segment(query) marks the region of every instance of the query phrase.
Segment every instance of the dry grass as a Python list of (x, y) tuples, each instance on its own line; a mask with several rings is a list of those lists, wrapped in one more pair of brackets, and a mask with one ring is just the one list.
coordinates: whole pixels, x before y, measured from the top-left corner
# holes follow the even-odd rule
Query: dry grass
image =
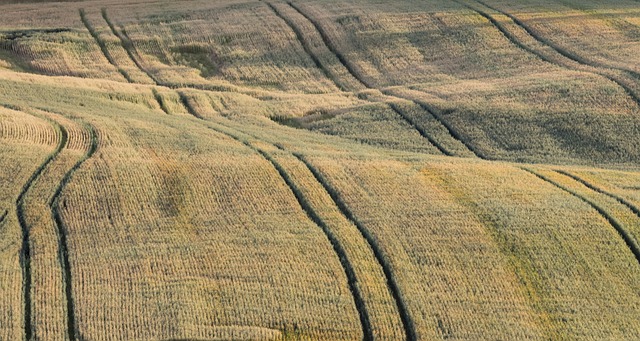
[(633, 2), (475, 0), (412, 2), (243, 0), (170, 2), (100, 0), (47, 3), (17, 2), (0, 4), (0, 299), (0, 340), (71, 340), (455, 340), (640, 339), (640, 250), (640, 167), (637, 51), (638, 11)]

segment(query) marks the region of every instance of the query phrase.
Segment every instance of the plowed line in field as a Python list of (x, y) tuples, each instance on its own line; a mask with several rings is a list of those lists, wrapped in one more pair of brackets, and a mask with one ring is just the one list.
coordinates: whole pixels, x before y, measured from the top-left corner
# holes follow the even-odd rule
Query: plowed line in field
[(581, 56), (578, 55), (557, 44), (552, 42), (536, 32), (528, 25), (514, 15), (487, 4), (481, 0), (474, 0), (493, 10), (501, 13), (508, 17), (516, 24), (521, 27), (531, 36), (542, 43), (550, 47), (567, 58), (571, 59), (579, 63), (591, 66), (618, 70), (629, 74), (637, 78), (640, 78), (640, 74), (636, 71), (622, 67), (619, 67), (598, 62), (590, 61)]
[(482, 16), (488, 20), (495, 27), (509, 40), (518, 47), (536, 56), (542, 60), (564, 68), (582, 72), (586, 72), (603, 77), (613, 82), (622, 88), (635, 103), (640, 107), (640, 98), (633, 90), (617, 77), (609, 75), (599, 70), (599, 68), (617, 69), (617, 70), (629, 73), (630, 71), (596, 64), (586, 60), (574, 54), (567, 51), (539, 35), (515, 16), (491, 6), (479, 0), (473, 0), (490, 9), (500, 13), (511, 19), (513, 23), (522, 28), (527, 34), (540, 43), (550, 48), (562, 56), (581, 65), (596, 69), (595, 71), (582, 70), (552, 60), (543, 54), (521, 42), (491, 15), (484, 11), (476, 9), (469, 5), (455, 0), (459, 3)]
[(152, 92), (155, 98), (161, 109), (165, 114), (170, 115), (170, 113), (162, 97), (159, 93), (156, 88), (152, 88)]
[(298, 187), (293, 181), (282, 166), (267, 153), (259, 149), (249, 146), (270, 162), (293, 193), (299, 204), (311, 220), (320, 227), (331, 244), (344, 270), (348, 280), (348, 284), (356, 305), (359, 315), (365, 340), (373, 340), (372, 329), (368, 312), (366, 308), (365, 301), (357, 285), (357, 277), (352, 265), (344, 249), (339, 241), (329, 228), (315, 211), (309, 202)]
[[(375, 87), (358, 74), (358, 73), (348, 60), (342, 54), (332, 42), (328, 34), (317, 21), (303, 11), (296, 5), (290, 2), (286, 3), (312, 24), (315, 29), (320, 35), (325, 45), (336, 57), (352, 76), (367, 88), (371, 89), (375, 89)], [(448, 130), (452, 137), (459, 140), (477, 156), (483, 158), (474, 149), (470, 148), (468, 144), (463, 141), (454, 129), (431, 110), (426, 108), (422, 103), (419, 103), (409, 98), (407, 98), (393, 94), (385, 93), (386, 95), (401, 99), (408, 100), (413, 102), (421, 107), (430, 114)], [(419, 134), (425, 138), (445, 155), (452, 156), (452, 154), (444, 149), (441, 144), (438, 143), (433, 139), (423, 130), (418, 128), (416, 124), (412, 120), (408, 120), (406, 116), (398, 111), (397, 108), (391, 108), (395, 111), (413, 127), (417, 130)]]
[(447, 156), (454, 156), (454, 154), (450, 152), (443, 146), (430, 136), (425, 130), (420, 127), (409, 117), (402, 112), (400, 108), (393, 104), (389, 102), (389, 107), (418, 132), (423, 138), (427, 139), (429, 143), (435, 147), (443, 154)]
[[(206, 119), (197, 112), (189, 102), (187, 96), (182, 92), (178, 92), (179, 97), (182, 104), (186, 109), (188, 113), (197, 118), (201, 120), (206, 121)], [(228, 135), (229, 134), (223, 133), (224, 134)], [(237, 140), (235, 137), (233, 138)]]
[(87, 123), (85, 123), (86, 128), (89, 132), (90, 137), (90, 144), (87, 151), (80, 160), (79, 160), (67, 171), (58, 185), (49, 203), (50, 208), (53, 215), (59, 239), (59, 245), (58, 249), (66, 295), (68, 334), (71, 340), (75, 340), (78, 335), (75, 320), (75, 308), (72, 287), (72, 275), (69, 257), (67, 236), (68, 232), (60, 215), (59, 204), (59, 200), (66, 185), (70, 182), (73, 175), (78, 168), (87, 160), (92, 157), (98, 147), (98, 139), (94, 127)]
[(344, 85), (339, 83), (338, 81), (321, 62), (317, 56), (312, 52), (310, 47), (307, 41), (304, 37), (301, 29), (298, 28), (296, 24), (282, 13), (271, 3), (267, 1), (264, 1), (270, 9), (274, 12), (276, 16), (283, 20), (290, 28), (295, 34), (297, 39), (302, 46), (307, 55), (311, 58), (317, 68), (321, 70), (327, 78), (333, 82), (335, 86), (343, 91), (349, 91)]
[(126, 71), (119, 67), (112, 56), (108, 49), (106, 45), (100, 38), (95, 29), (91, 24), (86, 16), (84, 8), (80, 8), (79, 12), (81, 20), (85, 26), (100, 48), (102, 52), (110, 64), (114, 66), (123, 77), (130, 83), (135, 83), (126, 72)]
[(479, 151), (462, 137), (462, 135), (450, 124), (434, 109), (427, 104), (421, 101), (411, 100), (416, 104), (420, 106), (423, 110), (427, 112), (439, 122), (448, 131), (449, 135), (460, 142), (470, 151), (478, 158), (486, 160), (490, 160), (491, 158)]
[(407, 307), (402, 297), (400, 289), (394, 277), (392, 267), (386, 259), (376, 241), (365, 226), (359, 222), (341, 198), (337, 191), (331, 186), (317, 169), (301, 155), (294, 153), (294, 156), (300, 160), (306, 166), (316, 179), (330, 196), (343, 215), (356, 226), (373, 251), (378, 262), (381, 266), (385, 275), (388, 286), (396, 303), (401, 319), (407, 340), (417, 340), (417, 335), (415, 329), (414, 324)]
[(103, 8), (101, 11), (102, 16), (108, 25), (113, 34), (119, 39), (123, 48), (127, 53), (129, 57), (139, 70), (146, 74), (157, 85), (166, 86), (158, 81), (146, 68), (142, 66), (141, 62), (141, 58), (135, 46), (126, 33), (127, 32), (119, 32), (112, 22), (109, 18), (106, 8)]
[(423, 110), (429, 114), (444, 127), (452, 138), (459, 141), (461, 143), (471, 152), (477, 157), (481, 159), (487, 160), (491, 160), (491, 158), (476, 149), (476, 148), (466, 141), (458, 131), (438, 114), (436, 110), (432, 108), (427, 104), (421, 101), (413, 99), (413, 98), (406, 96), (399, 95), (392, 93), (388, 90), (381, 90), (382, 93), (386, 95), (410, 101), (419, 106)]
[(288, 5), (299, 13), (309, 21), (320, 35), (325, 45), (336, 57), (340, 62), (354, 78), (367, 88), (371, 89), (375, 87), (374, 86), (362, 78), (358, 73), (353, 66), (337, 48), (333, 43), (330, 38), (326, 31), (313, 18), (309, 16), (304, 12), (296, 5), (291, 2), (287, 2)]
[[(276, 170), (284, 182), (293, 194), (301, 208), (312, 222), (314, 222), (323, 232), (331, 244), (335, 253), (341, 264), (348, 280), (348, 286), (354, 300), (356, 308), (358, 312), (364, 337), (364, 340), (373, 340), (372, 331), (369, 315), (361, 293), (357, 285), (357, 278), (346, 252), (340, 242), (318, 215), (297, 185), (294, 182), (282, 166), (266, 152), (255, 147), (248, 142), (239, 137), (224, 131), (205, 124), (206, 127), (224, 135), (242, 144), (258, 154), (268, 161)], [(209, 122), (202, 117), (189, 103), (184, 96), (180, 94), (182, 102), (189, 113), (204, 122)]]
[(617, 220), (605, 210), (596, 203), (589, 199), (540, 174), (532, 170), (525, 168), (520, 168), (523, 170), (556, 187), (570, 194), (586, 203), (598, 212), (601, 216), (605, 218), (609, 223), (618, 233), (622, 238), (629, 249), (631, 251), (640, 265), (640, 247), (635, 240)]
[[(242, 91), (236, 91), (227, 87), (219, 85), (203, 85), (197, 86), (186, 84), (177, 85), (168, 83), (161, 81), (156, 77), (146, 68), (142, 64), (143, 58), (122, 26), (120, 32), (109, 18), (106, 8), (102, 8), (101, 12), (103, 17), (112, 32), (120, 41), (123, 48), (129, 57), (139, 70), (146, 74), (156, 85), (166, 87), (171, 89), (186, 88), (215, 91), (224, 91), (244, 93)], [(249, 96), (254, 96), (248, 93), (245, 93)]]
[[(51, 120), (47, 120), (53, 125), (55, 130), (59, 131), (60, 139), (55, 150), (50, 154), (45, 159), (32, 174), (23, 187), (16, 200), (16, 211), (18, 219), (22, 232), (22, 243), (20, 257), (23, 276), (24, 323), (25, 340), (30, 341), (33, 336), (33, 328), (31, 318), (32, 314), (31, 307), (31, 287), (32, 283), (31, 268), (30, 229), (25, 218), (25, 210), (24, 201), (29, 191), (43, 172), (58, 155), (66, 145), (68, 140), (66, 129), (56, 122)], [(40, 118), (36, 115), (28, 113), (35, 117)]]
[(640, 218), (640, 209), (634, 205), (630, 202), (619, 196), (613, 193), (607, 191), (594, 185), (574, 174), (561, 170), (555, 170), (559, 173), (569, 177), (582, 184), (592, 190), (610, 197), (614, 199), (628, 208), (635, 214)]

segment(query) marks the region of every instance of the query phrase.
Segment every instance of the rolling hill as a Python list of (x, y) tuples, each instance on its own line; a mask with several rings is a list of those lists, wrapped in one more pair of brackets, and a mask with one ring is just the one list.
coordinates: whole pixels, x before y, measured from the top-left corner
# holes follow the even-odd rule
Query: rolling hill
[(640, 2), (633, 0), (422, 0), (416, 1), (338, 0), (150, 0), (8, 1), (0, 5), (0, 340), (590, 340), (640, 340)]

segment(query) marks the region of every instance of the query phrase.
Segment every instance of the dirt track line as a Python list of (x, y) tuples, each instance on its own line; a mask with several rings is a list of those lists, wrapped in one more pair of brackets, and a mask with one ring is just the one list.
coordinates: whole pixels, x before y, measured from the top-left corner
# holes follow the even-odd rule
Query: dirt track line
[(367, 88), (371, 89), (376, 88), (367, 81), (363, 79), (355, 69), (355, 68), (338, 49), (332, 41), (327, 33), (317, 21), (308, 15), (303, 11), (298, 6), (291, 2), (287, 2), (288, 5), (299, 13), (309, 21), (320, 35), (325, 45), (336, 57), (340, 62), (355, 79)]
[(640, 265), (640, 247), (636, 241), (616, 219), (596, 203), (589, 199), (583, 196), (540, 174), (530, 169), (524, 168), (520, 168), (523, 170), (556, 187), (570, 194), (586, 203), (598, 212), (603, 217), (607, 220), (612, 227), (616, 230), (623, 240)]
[[(198, 86), (191, 84), (183, 84), (177, 85), (161, 81), (146, 68), (142, 64), (143, 59), (132, 41), (122, 26), (120, 32), (109, 18), (106, 8), (102, 8), (101, 11), (103, 17), (112, 32), (120, 41), (123, 48), (129, 57), (139, 70), (147, 75), (156, 85), (172, 89), (187, 88), (201, 90), (225, 92), (236, 92), (246, 94), (249, 96), (255, 97), (247, 92), (239, 91), (222, 85), (204, 84)], [(138, 85), (142, 83), (134, 83)]]
[(640, 218), (640, 209), (625, 199), (613, 193), (607, 191), (594, 185), (574, 174), (563, 170), (555, 170), (559, 173), (569, 177), (582, 184), (592, 190), (610, 197), (614, 199), (620, 203), (624, 205)]
[[(336, 57), (340, 62), (354, 78), (368, 89), (377, 89), (373, 85), (369, 83), (362, 77), (359, 74), (351, 64), (332, 42), (329, 36), (319, 23), (296, 5), (291, 2), (286, 3), (299, 13), (312, 24), (321, 37), (325, 45)], [(481, 158), (487, 159), (481, 156), (477, 152), (461, 139), (459, 134), (447, 123), (442, 120), (442, 118), (437, 115), (430, 109), (422, 103), (420, 103), (412, 99), (397, 95), (383, 92), (386, 95), (401, 99), (408, 100), (413, 102), (421, 107), (430, 114), (444, 126), (454, 138), (460, 140), (468, 149)], [(454, 155), (445, 149), (428, 134), (405, 115), (396, 107), (392, 105), (392, 109), (397, 113), (434, 146), (445, 155), (450, 156)]]
[[(230, 138), (242, 144), (264, 158), (273, 166), (296, 199), (298, 203), (309, 219), (317, 225), (323, 232), (331, 244), (335, 253), (339, 260), (348, 279), (348, 285), (356, 306), (360, 320), (364, 337), (363, 339), (368, 341), (373, 340), (372, 329), (368, 312), (361, 293), (357, 285), (357, 278), (354, 270), (345, 250), (339, 241), (320, 217), (306, 198), (303, 193), (280, 164), (266, 152), (252, 145), (247, 141), (238, 136), (205, 124), (206, 127)], [(181, 101), (189, 113), (203, 122), (213, 123), (203, 118), (190, 104), (184, 94), (180, 93)]]
[[(67, 171), (58, 185), (52, 197), (49, 202), (49, 206), (51, 210), (57, 230), (59, 247), (58, 248), (59, 256), (62, 272), (63, 282), (65, 287), (67, 316), (67, 325), (69, 338), (75, 341), (78, 335), (75, 320), (75, 308), (72, 287), (72, 277), (70, 261), (69, 261), (67, 236), (68, 232), (65, 227), (62, 217), (60, 216), (59, 201), (61, 195), (64, 188), (70, 181), (76, 170), (88, 159), (94, 154), (98, 147), (98, 141), (94, 126), (87, 123), (83, 123), (91, 135), (91, 142), (87, 151), (81, 159), (80, 159)], [(59, 113), (48, 111), (53, 114), (60, 115)]]
[(266, 152), (257, 148), (249, 146), (254, 150), (260, 154), (270, 162), (293, 193), (299, 204), (311, 220), (322, 229), (325, 235), (330, 242), (346, 274), (348, 280), (348, 284), (356, 305), (363, 331), (363, 340), (373, 340), (372, 329), (369, 314), (366, 308), (365, 301), (357, 285), (358, 280), (355, 272), (346, 252), (338, 239), (313, 208), (302, 192), (290, 177), (282, 166)]
[(450, 124), (434, 109), (429, 105), (421, 100), (417, 100), (408, 96), (404, 96), (395, 94), (387, 90), (381, 90), (382, 93), (386, 95), (410, 101), (419, 106), (420, 108), (428, 113), (444, 127), (448, 132), (450, 136), (461, 143), (471, 152), (477, 157), (481, 159), (488, 160), (493, 159), (479, 151), (473, 146), (465, 140), (459, 132)]
[(126, 71), (119, 67), (112, 56), (108, 49), (106, 45), (100, 38), (95, 29), (91, 24), (86, 16), (84, 8), (80, 8), (79, 12), (81, 20), (85, 26), (100, 48), (102, 52), (110, 64), (115, 67), (122, 76), (130, 83), (135, 83), (126, 72)]
[(117, 29), (109, 18), (106, 8), (102, 8), (101, 11), (102, 16), (108, 25), (113, 34), (119, 39), (123, 48), (127, 53), (129, 57), (139, 70), (146, 74), (156, 85), (165, 86), (167, 85), (160, 83), (157, 78), (153, 75), (144, 67), (142, 65), (140, 60), (141, 58), (135, 46), (126, 33), (125, 31), (121, 32)]
[[(63, 126), (52, 120), (46, 119), (57, 130), (60, 135), (60, 139), (54, 151), (48, 155), (45, 159), (33, 173), (24, 185), (16, 200), (16, 211), (18, 219), (22, 232), (22, 243), (20, 255), (23, 277), (24, 320), (24, 326), (25, 340), (29, 341), (33, 339), (33, 328), (31, 318), (31, 285), (32, 280), (31, 275), (31, 259), (30, 236), (30, 229), (25, 218), (25, 210), (24, 203), (26, 196), (31, 188), (42, 173), (58, 155), (66, 145), (68, 140), (67, 133)], [(42, 118), (26, 111), (22, 111), (40, 119)], [(10, 107), (13, 111), (17, 108)]]
[(278, 17), (284, 21), (290, 28), (295, 34), (297, 39), (302, 46), (307, 55), (311, 58), (317, 68), (321, 70), (328, 79), (332, 81), (337, 88), (343, 91), (349, 91), (346, 87), (338, 81), (322, 63), (319, 59), (312, 51), (310, 45), (304, 37), (301, 29), (297, 26), (293, 20), (291, 20), (282, 13), (271, 3), (267, 1), (263, 1), (275, 14)]
[(423, 138), (427, 139), (429, 143), (435, 147), (443, 154), (447, 156), (454, 156), (454, 154), (449, 151), (443, 146), (430, 136), (429, 133), (417, 125), (414, 120), (413, 120), (404, 113), (402, 111), (398, 106), (392, 103), (389, 103), (388, 106), (404, 120), (416, 130)]
[(381, 248), (365, 226), (357, 219), (342, 199), (338, 193), (326, 180), (319, 170), (314, 167), (303, 155), (294, 153), (293, 155), (301, 161), (309, 170), (329, 195), (344, 216), (356, 226), (373, 251), (378, 262), (381, 266), (385, 275), (388, 286), (396, 303), (401, 319), (407, 340), (417, 340), (417, 336), (413, 320), (408, 310), (407, 306), (402, 297), (400, 289), (394, 277), (392, 267), (386, 259)]
[[(207, 121), (204, 117), (199, 114), (189, 102), (189, 100), (187, 96), (182, 92), (178, 92), (179, 97), (182, 104), (186, 109), (188, 113), (200, 120), (205, 121)], [(222, 133), (231, 137), (236, 140), (238, 140), (239, 139), (235, 137), (228, 134), (224, 132), (222, 132)]]
[(617, 77), (608, 74), (600, 70), (600, 68), (606, 68), (612, 70), (616, 70), (628, 73), (633, 73), (635, 77), (640, 77), (640, 75), (630, 70), (622, 69), (591, 62), (551, 42), (538, 34), (522, 21), (509, 13), (489, 5), (480, 0), (473, 0), (478, 3), (511, 19), (513, 23), (522, 28), (527, 34), (540, 43), (550, 48), (562, 56), (581, 65), (596, 69), (595, 71), (583, 70), (554, 61), (534, 49), (527, 46), (521, 42), (501, 24), (487, 12), (480, 10), (460, 1), (454, 0), (482, 16), (488, 20), (514, 44), (522, 49), (535, 55), (544, 61), (551, 63), (558, 66), (576, 71), (586, 72), (603, 77), (613, 82), (622, 88), (635, 103), (640, 107), (640, 98), (633, 90)]
[(169, 109), (168, 109), (164, 100), (156, 88), (152, 88), (152, 92), (155, 98), (161, 109), (165, 114), (170, 115), (171, 115)]
[(640, 78), (640, 74), (636, 71), (622, 67), (619, 67), (595, 61), (591, 61), (557, 44), (552, 42), (536, 32), (528, 25), (514, 15), (505, 11), (500, 10), (487, 4), (481, 0), (475, 0), (486, 7), (503, 14), (511, 19), (514, 23), (523, 28), (526, 32), (537, 40), (555, 50), (562, 55), (579, 63), (591, 66), (618, 70), (629, 74), (637, 78)]

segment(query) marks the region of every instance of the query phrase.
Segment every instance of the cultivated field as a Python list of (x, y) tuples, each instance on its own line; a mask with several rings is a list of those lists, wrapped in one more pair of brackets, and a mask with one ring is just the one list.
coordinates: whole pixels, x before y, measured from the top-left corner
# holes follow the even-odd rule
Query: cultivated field
[(640, 340), (640, 2), (633, 0), (424, 0), (420, 1), (254, 0), (102, 0), (68, 1), (9, 0), (0, 2), (0, 340), (85, 341), (142, 340)]

